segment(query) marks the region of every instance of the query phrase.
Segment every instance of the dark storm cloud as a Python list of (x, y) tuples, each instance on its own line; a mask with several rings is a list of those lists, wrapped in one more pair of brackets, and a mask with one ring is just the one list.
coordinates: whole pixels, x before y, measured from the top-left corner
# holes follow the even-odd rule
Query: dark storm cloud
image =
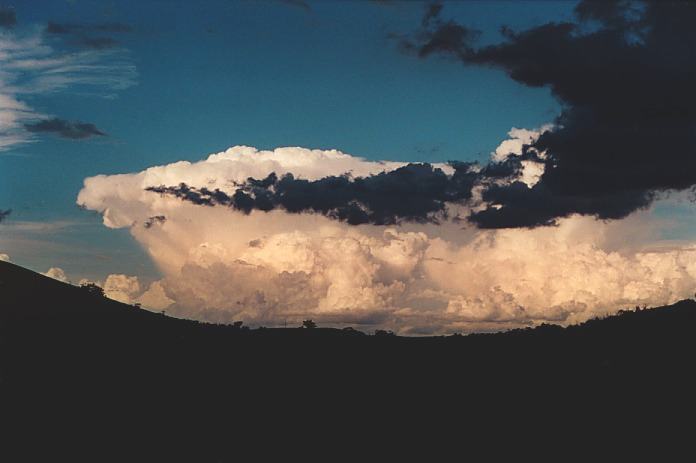
[(25, 128), (30, 132), (37, 133), (53, 133), (62, 137), (76, 140), (79, 139), (85, 139), (94, 136), (105, 136), (106, 134), (98, 129), (94, 124), (74, 121), (68, 121), (57, 118), (47, 119), (35, 123), (25, 124)]
[(516, 176), (520, 173), (522, 168), (520, 157), (512, 157), (500, 162), (492, 162), (483, 167), (480, 173), (480, 178), (485, 179), (508, 178)]
[(654, 198), (653, 192), (637, 191), (623, 191), (591, 197), (587, 195), (556, 195), (541, 181), (530, 188), (524, 183), (517, 181), (506, 185), (491, 185), (483, 192), (483, 200), (490, 204), (488, 208), (471, 214), (468, 220), (480, 228), (507, 228), (526, 227), (531, 228), (539, 226), (554, 225), (558, 217), (564, 217), (574, 213), (594, 215), (601, 219), (619, 219), (627, 216), (634, 211), (648, 206)]
[(471, 190), (478, 176), (472, 169), (472, 165), (467, 163), (451, 163), (455, 173), (449, 175), (429, 164), (410, 164), (395, 170), (366, 177), (331, 176), (316, 180), (297, 179), (290, 173), (279, 178), (273, 173), (264, 179), (249, 179), (238, 187), (232, 196), (218, 190), (198, 189), (182, 184), (176, 187), (160, 186), (147, 188), (148, 191), (171, 195), (196, 204), (209, 206), (224, 205), (248, 213), (254, 210), (268, 211), (279, 208), (291, 213), (313, 212), (354, 225), (369, 223), (379, 225), (397, 224), (401, 222), (436, 223), (447, 217), (445, 203), (449, 202), (462, 203), (472, 198)]
[(436, 2), (428, 4), (421, 24), (422, 29), (412, 37), (400, 37), (400, 46), (405, 52), (415, 52), (420, 58), (438, 52), (451, 54), (463, 58), (473, 52), (472, 45), (480, 36), (480, 31), (465, 27), (452, 21), (444, 21), (439, 18), (443, 7), (442, 3)]
[(696, 2), (676, 2), (582, 1), (576, 8), (577, 22), (548, 23), (519, 33), (503, 27), (504, 42), (494, 45), (475, 48), (476, 31), (454, 22), (441, 19), (441, 8), (429, 6), (424, 16), (423, 29), (402, 43), (403, 47), (423, 57), (438, 53), (452, 56), (469, 65), (483, 65), (501, 69), (516, 81), (532, 87), (548, 87), (563, 106), (552, 130), (544, 133), (531, 147), (540, 152), (546, 151), (546, 169), (539, 184), (530, 189), (519, 183), (491, 186), (483, 197), (497, 205), (471, 216), (471, 221), (479, 226), (488, 228), (545, 225), (554, 223), (555, 219), (575, 213), (594, 215), (600, 218), (620, 218), (639, 208), (646, 207), (659, 191), (686, 189), (696, 184), (696, 30)]
[[(442, 6), (436, 3), (428, 6), (422, 21), (422, 30), (402, 42), (402, 47), (424, 58), (435, 53), (453, 56), (468, 65), (483, 65), (502, 69), (513, 79), (531, 87), (548, 87), (563, 106), (553, 128), (522, 149), (522, 154), (489, 164), (475, 172), (470, 164), (454, 163), (455, 174), (448, 175), (428, 164), (412, 164), (389, 172), (362, 178), (332, 176), (312, 181), (296, 179), (290, 173), (280, 178), (273, 174), (264, 179), (249, 179), (230, 196), (218, 190), (198, 189), (185, 185), (152, 187), (147, 189), (205, 206), (226, 205), (242, 211), (282, 209), (290, 213), (313, 212), (352, 224), (395, 224), (403, 221), (436, 222), (447, 217), (445, 203), (469, 203), (473, 185), (481, 185), (486, 208), (472, 213), (467, 220), (481, 228), (503, 228), (554, 225), (558, 219), (574, 214), (592, 215), (600, 219), (619, 219), (648, 206), (663, 191), (687, 189), (696, 183), (696, 71), (696, 3), (584, 2), (576, 7), (577, 22), (548, 23), (519, 33), (503, 27), (504, 42), (495, 45), (475, 47), (479, 32), (442, 17)], [(545, 170), (539, 182), (531, 187), (518, 180), (525, 160), (544, 164)]]
[(17, 22), (16, 17), (16, 12), (12, 9), (0, 6), (0, 28), (11, 28), (15, 26)]

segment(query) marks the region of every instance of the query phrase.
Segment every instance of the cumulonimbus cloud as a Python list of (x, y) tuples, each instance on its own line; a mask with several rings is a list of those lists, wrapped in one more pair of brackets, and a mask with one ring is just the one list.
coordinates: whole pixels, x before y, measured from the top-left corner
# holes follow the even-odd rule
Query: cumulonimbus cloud
[[(295, 180), (315, 181), (330, 177), (368, 178), (402, 170), (407, 163), (368, 161), (336, 151), (283, 148), (265, 152), (241, 145), (194, 163), (184, 161), (150, 168), (138, 173), (87, 178), (77, 200), (82, 207), (100, 212), (108, 228), (128, 228), (161, 270), (163, 277), (148, 295), (175, 315), (213, 321), (243, 320), (251, 324), (278, 325), (312, 318), (326, 324), (350, 324), (365, 327), (384, 327), (404, 333), (444, 332), (501, 329), (549, 321), (570, 323), (638, 304), (663, 304), (691, 295), (696, 284), (696, 247), (690, 243), (669, 247), (655, 245), (661, 223), (645, 210), (623, 220), (610, 222), (575, 215), (559, 220), (556, 227), (481, 230), (457, 218), (470, 215), (477, 196), (486, 209), (480, 185), (472, 187), (472, 200), (446, 202), (447, 220), (352, 225), (320, 211), (290, 212), (284, 207), (244, 211), (222, 203), (211, 207), (147, 189), (154, 185), (185, 185), (192, 191), (223, 192), (229, 199), (249, 178), (265, 179), (273, 172), (278, 180), (290, 172)], [(516, 146), (530, 138), (517, 129), (505, 143), (510, 154), (497, 162), (525, 156)], [(524, 170), (501, 177), (487, 176), (487, 187), (523, 182)], [(533, 189), (538, 175), (536, 160), (529, 164), (526, 180)], [(436, 166), (447, 177), (457, 172), (451, 165)]]

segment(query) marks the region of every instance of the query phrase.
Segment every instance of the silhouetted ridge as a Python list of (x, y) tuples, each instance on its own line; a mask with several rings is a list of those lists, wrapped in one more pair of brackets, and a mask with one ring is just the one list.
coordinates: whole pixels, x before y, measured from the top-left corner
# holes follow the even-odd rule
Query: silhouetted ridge
[[(99, 294), (53, 280), (5, 262), (0, 262), (0, 420), (9, 421), (13, 433), (32, 440), (21, 448), (26, 458), (7, 461), (50, 461), (37, 455), (68, 455), (95, 446), (97, 461), (148, 461), (231, 461), (241, 439), (265, 437), (273, 425), (273, 437), (301, 432), (300, 417), (326, 433), (338, 426), (376, 434), (397, 436), (415, 425), (426, 431), (435, 423), (449, 423), (452, 417), (480, 426), (481, 420), (525, 420), (545, 413), (553, 423), (587, 420), (594, 431), (608, 425), (597, 417), (620, 406), (622, 419), (647, 410), (680, 410), (693, 396), (693, 357), (696, 350), (696, 301), (686, 300), (664, 307), (622, 313), (567, 328), (550, 325), (501, 333), (412, 338), (396, 336), (386, 330), (369, 336), (354, 330), (311, 327), (310, 319), (299, 329), (245, 329), (242, 324), (216, 325), (176, 319), (106, 299)], [(36, 439), (56, 438), (71, 450), (65, 454), (48, 445), (36, 445)], [(79, 423), (78, 440), (68, 423)], [(110, 444), (95, 444), (111, 437)], [(119, 438), (126, 431), (130, 439)]]

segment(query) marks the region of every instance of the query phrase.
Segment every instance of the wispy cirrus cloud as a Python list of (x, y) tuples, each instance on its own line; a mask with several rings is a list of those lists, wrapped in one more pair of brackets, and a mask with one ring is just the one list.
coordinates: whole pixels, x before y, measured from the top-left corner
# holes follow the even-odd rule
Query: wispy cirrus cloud
[[(81, 37), (87, 40), (102, 40), (102, 43), (80, 46), (67, 38), (70, 34), (49, 38), (37, 27), (28, 29), (0, 31), (0, 152), (34, 140), (39, 133), (51, 132), (67, 138), (77, 140), (105, 133), (89, 122), (70, 122), (38, 111), (28, 103), (27, 97), (66, 91), (84, 91), (87, 87), (90, 91), (107, 96), (136, 84), (137, 72), (128, 50), (118, 47), (113, 43), (103, 42), (103, 38)], [(75, 24), (68, 27), (74, 31)], [(117, 26), (111, 25), (109, 31)]]

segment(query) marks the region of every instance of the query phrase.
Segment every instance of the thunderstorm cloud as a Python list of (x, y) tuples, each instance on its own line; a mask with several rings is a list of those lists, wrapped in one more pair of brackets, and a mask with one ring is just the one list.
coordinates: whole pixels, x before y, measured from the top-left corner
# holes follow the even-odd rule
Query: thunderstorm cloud
[[(107, 228), (127, 228), (153, 259), (164, 277), (148, 288), (147, 300), (175, 315), (222, 322), (237, 320), (270, 326), (311, 318), (326, 324), (349, 324), (364, 327), (386, 327), (404, 333), (492, 330), (548, 322), (570, 323), (638, 304), (660, 304), (689, 296), (696, 282), (696, 245), (656, 247), (656, 236), (662, 224), (647, 211), (635, 213), (623, 220), (608, 222), (578, 215), (558, 219), (556, 226), (531, 228), (479, 229), (465, 219), (490, 207), (486, 195), (495, 188), (536, 188), (541, 173), (537, 160), (499, 177), (482, 174), (485, 168), (459, 167), (468, 175), (476, 174), (473, 186), (466, 184), (470, 195), (445, 197), (439, 220), (366, 221), (355, 224), (311, 203), (301, 211), (293, 210), (281, 200), (271, 199), (272, 208), (238, 208), (231, 200), (239, 189), (248, 191), (251, 179), (261, 179), (263, 194), (276, 195), (275, 185), (285, 177), (311, 185), (326, 178), (351, 182), (384, 176), (410, 168), (408, 163), (368, 161), (336, 151), (281, 148), (269, 152), (239, 145), (195, 163), (184, 161), (150, 168), (138, 173), (87, 178), (77, 203), (101, 213)], [(524, 156), (520, 148), (544, 132), (515, 129), (492, 156), (495, 163)], [(110, 284), (110, 291), (122, 300), (144, 301), (136, 282), (121, 277)], [(438, 178), (452, 179), (459, 171), (453, 165), (418, 166)], [(379, 210), (349, 187), (347, 196), (369, 215)], [(186, 186), (189, 197), (151, 188), (155, 185)]]

